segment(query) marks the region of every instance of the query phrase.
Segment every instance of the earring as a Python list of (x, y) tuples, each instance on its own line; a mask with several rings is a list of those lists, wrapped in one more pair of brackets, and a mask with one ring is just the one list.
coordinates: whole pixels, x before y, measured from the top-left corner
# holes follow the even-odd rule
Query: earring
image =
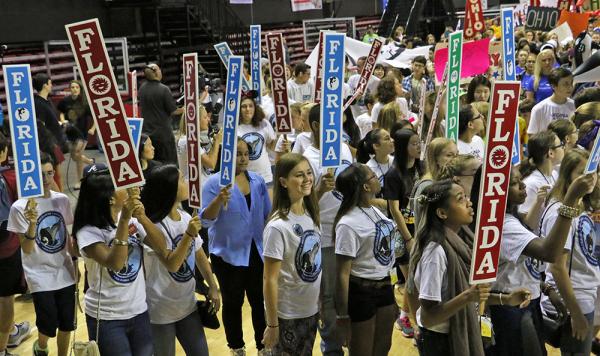
[(109, 201), (109, 205), (114, 205), (115, 203), (115, 199), (111, 197)]

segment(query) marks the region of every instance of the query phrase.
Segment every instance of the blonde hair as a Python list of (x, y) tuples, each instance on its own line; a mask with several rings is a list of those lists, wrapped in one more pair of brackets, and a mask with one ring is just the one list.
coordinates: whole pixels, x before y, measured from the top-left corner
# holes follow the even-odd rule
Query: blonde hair
[(595, 101), (593, 102), (588, 102), (583, 104), (578, 107), (573, 115), (572, 120), (578, 129), (587, 121), (591, 121), (600, 117), (600, 102)]
[(448, 147), (454, 143), (454, 141), (450, 139), (443, 137), (433, 138), (428, 147), (426, 165), (428, 173), (430, 174), (433, 180), (440, 180), (440, 177), (443, 171), (443, 167), (438, 165), (437, 161), (437, 157)]
[(393, 136), (392, 129), (393, 125), (404, 117), (401, 110), (399, 105), (394, 101), (384, 105), (380, 111), (377, 119), (377, 123), (378, 127), (387, 130)]
[(555, 62), (556, 59), (553, 50), (549, 49), (542, 50), (537, 56), (535, 65), (534, 70), (534, 90), (538, 90), (542, 74), (542, 56), (547, 54), (551, 55)]

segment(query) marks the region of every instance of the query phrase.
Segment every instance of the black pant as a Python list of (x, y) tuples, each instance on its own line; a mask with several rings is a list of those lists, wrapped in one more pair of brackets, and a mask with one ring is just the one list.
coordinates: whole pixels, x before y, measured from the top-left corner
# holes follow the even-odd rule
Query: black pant
[(236, 349), (244, 347), (243, 333), (242, 328), (242, 307), (245, 293), (251, 306), (252, 321), (256, 345), (259, 350), (265, 348), (261, 342), (266, 326), (264, 311), (263, 284), (263, 262), (254, 243), (252, 243), (248, 267), (233, 266), (216, 255), (211, 255), (211, 258), (213, 270), (216, 275), (220, 286), (222, 298), (222, 315), (228, 346), (233, 349)]
[(420, 327), (420, 334), (418, 342), (418, 348), (420, 356), (442, 356), (451, 355), (450, 340), (449, 335), (432, 331), (424, 328)]

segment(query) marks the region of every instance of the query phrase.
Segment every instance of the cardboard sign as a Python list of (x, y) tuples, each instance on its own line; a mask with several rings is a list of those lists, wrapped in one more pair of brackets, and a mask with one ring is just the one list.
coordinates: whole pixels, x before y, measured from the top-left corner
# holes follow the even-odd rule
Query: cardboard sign
[(133, 117), (139, 117), (139, 109), (138, 92), (137, 71), (133, 70), (135, 71), (130, 72), (131, 94), (132, 105), (133, 113)]
[(448, 78), (446, 102), (447, 103), (446, 126), (446, 137), (452, 140), (456, 143), (458, 140), (458, 125), (460, 105), (460, 96), (459, 98), (462, 58), (462, 47), (463, 43), (462, 34), (462, 30), (449, 34), (449, 46), (448, 51), (449, 55), (448, 66)]
[(560, 16), (559, 10), (555, 8), (545, 7), (529, 7), (527, 13), (526, 22), (525, 26), (527, 30), (531, 30), (548, 31), (552, 30), (556, 26)]
[(581, 32), (586, 31), (589, 21), (590, 13), (578, 13), (572, 12), (565, 10), (561, 11), (559, 19), (556, 25), (560, 25), (566, 22), (569, 26), (573, 35), (578, 36)]
[(251, 60), (250, 65), (251, 76), (252, 86), (252, 90), (255, 90), (258, 94), (258, 98), (257, 96), (256, 101), (260, 106), (261, 102), (262, 93), (261, 86), (261, 73), (262, 75), (261, 66), (261, 25), (250, 25), (250, 40), (251, 50), (250, 56)]
[(136, 155), (139, 151), (139, 145), (141, 138), (143, 123), (143, 119), (141, 118), (127, 118), (127, 120), (129, 128), (136, 151)]
[(496, 280), (502, 232), (510, 177), (512, 150), (515, 124), (519, 101), (520, 83), (516, 81), (497, 81), (493, 84), (487, 135), (488, 139), (483, 167), (477, 218), (470, 272), (470, 283), (488, 283)]
[[(223, 42), (216, 44), (213, 46), (215, 49), (225, 67), (228, 67), (228, 61), (229, 59), (233, 54), (227, 42)], [(242, 72), (242, 80), (243, 90), (245, 91), (249, 91), (251, 87), (250, 85), (244, 76), (243, 71)]]
[[(490, 43), (490, 38), (464, 43), (463, 48), (461, 73), (461, 78), (466, 78), (486, 73), (490, 65), (489, 60), (491, 43), (499, 43), (495, 41)], [(434, 53), (434, 63), (437, 81), (441, 81), (448, 59), (448, 48), (442, 44), (438, 44)]]
[(504, 79), (512, 81), (516, 79), (515, 45), (514, 40), (514, 29), (513, 12), (512, 8), (506, 8), (501, 10), (502, 30), (503, 57), (504, 69)]
[(198, 64), (197, 53), (188, 53), (183, 55), (184, 102), (185, 112), (185, 120), (187, 140), (188, 187), (189, 196), (188, 198), (190, 207), (200, 209), (201, 207), (201, 198), (200, 175), (201, 169), (200, 146), (198, 137), (200, 129), (198, 115), (198, 101), (199, 97), (198, 78)]
[(417, 131), (420, 140), (422, 139), (421, 135), (423, 119), (424, 117), (424, 110), (426, 98), (428, 93), (426, 89), (427, 85), (425, 78), (422, 78), (421, 82), (421, 87), (422, 89), (420, 93), (419, 104), (418, 120), (417, 125)]
[(557, 6), (556, 6), (559, 11), (566, 10), (568, 10), (571, 2), (573, 0), (558, 0), (557, 2)]
[(336, 168), (341, 165), (342, 125), (343, 90), (345, 62), (345, 52), (344, 47), (345, 35), (337, 33), (324, 33), (323, 60), (323, 75), (322, 79), (323, 85), (321, 103), (320, 142), (321, 153), (320, 160), (321, 166), (325, 168)]
[[(348, 106), (358, 98), (363, 95), (373, 72), (382, 47), (384, 43), (379, 39), (374, 39), (368, 56), (367, 57), (358, 82), (355, 92), (351, 98), (347, 102), (343, 109), (345, 111)], [(424, 89), (427, 86), (423, 86)]]
[[(581, 4), (581, 9), (584, 13), (587, 12), (596, 11), (600, 10), (600, 0), (584, 0), (582, 6)], [(563, 9), (565, 10), (569, 10), (568, 7)], [(570, 0), (562, 0), (566, 2)]]
[(435, 127), (439, 110), (439, 109), (448, 77), (448, 65), (443, 74), (441, 83), (437, 93), (433, 111), (430, 119), (430, 123), (424, 145), (422, 147), (420, 159), (424, 162), (428, 147), (432, 139), (434, 127)]
[(70, 24), (65, 26), (71, 47), (75, 57), (85, 90), (89, 105), (98, 130), (99, 138), (105, 148), (105, 154), (115, 189), (122, 189), (130, 187), (143, 185), (144, 181), (141, 166), (138, 160), (128, 126), (122, 101), (118, 91), (118, 87), (106, 49), (103, 36), (97, 19)]
[(29, 63), (20, 65), (2, 65), (7, 98), (7, 106), (11, 135), (12, 149), (15, 165), (18, 198), (32, 198), (42, 196), (44, 191), (39, 149), (35, 108), (33, 101), (33, 94), (30, 67)]
[(287, 82), (285, 72), (285, 60), (283, 44), (283, 37), (281, 33), (270, 33), (266, 35), (267, 51), (270, 67), (273, 99), (276, 123), (275, 128), (277, 133), (292, 133), (292, 124), (289, 106), (289, 100), (287, 90)]
[(476, 34), (481, 32), (485, 30), (485, 26), (482, 5), (480, 0), (466, 0), (465, 11), (464, 40), (470, 40), (474, 39)]
[(316, 73), (314, 90), (313, 97), (316, 104), (319, 104), (321, 100), (322, 82), (323, 55), (323, 39), (324, 31), (320, 31), (319, 35), (318, 50), (317, 60)]
[(228, 62), (228, 67), (225, 97), (224, 115), (223, 137), (220, 166), (220, 185), (225, 186), (234, 183), (235, 179), (237, 144), (237, 128), (239, 116), (239, 110), (241, 94), (241, 83), (243, 67), (243, 56), (230, 56)]

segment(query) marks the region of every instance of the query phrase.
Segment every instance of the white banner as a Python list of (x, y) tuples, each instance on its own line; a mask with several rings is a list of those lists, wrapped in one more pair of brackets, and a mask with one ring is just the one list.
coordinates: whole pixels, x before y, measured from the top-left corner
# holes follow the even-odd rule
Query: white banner
[(318, 10), (322, 9), (322, 0), (291, 0), (291, 3), (292, 11), (297, 12), (297, 11)]

